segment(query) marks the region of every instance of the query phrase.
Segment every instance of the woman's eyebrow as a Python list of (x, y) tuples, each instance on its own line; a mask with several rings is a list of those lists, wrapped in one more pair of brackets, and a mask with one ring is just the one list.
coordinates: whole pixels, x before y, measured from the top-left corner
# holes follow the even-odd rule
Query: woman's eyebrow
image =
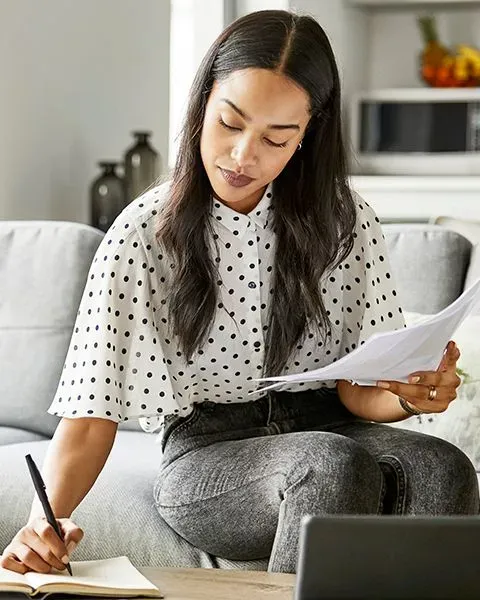
[[(249, 122), (251, 121), (251, 118), (242, 110), (238, 107), (231, 101), (226, 98), (221, 98), (220, 100), (226, 103), (246, 121)], [(300, 130), (300, 126), (297, 124), (269, 124), (266, 128), (281, 130), (291, 129)]]

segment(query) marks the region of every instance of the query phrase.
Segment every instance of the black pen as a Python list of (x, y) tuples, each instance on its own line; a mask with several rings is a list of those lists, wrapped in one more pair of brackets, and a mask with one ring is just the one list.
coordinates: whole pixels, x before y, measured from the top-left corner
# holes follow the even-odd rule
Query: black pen
[[(59, 538), (63, 541), (63, 536), (54, 515), (47, 496), (45, 484), (37, 467), (30, 454), (25, 456), (27, 463), (34, 485), (36, 492), (41, 503), (48, 523), (53, 527)], [(67, 564), (66, 567), (70, 575), (72, 575), (72, 570), (70, 564)]]

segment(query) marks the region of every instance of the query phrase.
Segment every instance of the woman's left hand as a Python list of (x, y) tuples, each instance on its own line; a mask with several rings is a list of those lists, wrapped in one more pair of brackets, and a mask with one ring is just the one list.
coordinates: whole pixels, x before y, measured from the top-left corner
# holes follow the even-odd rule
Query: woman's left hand
[(437, 371), (421, 372), (412, 373), (409, 377), (409, 383), (402, 383), (395, 381), (378, 381), (376, 386), (386, 389), (402, 398), (422, 413), (443, 413), (457, 396), (456, 391), (461, 381), (456, 372), (456, 364), (460, 356), (460, 352), (454, 342), (450, 341), (447, 345), (446, 350)]

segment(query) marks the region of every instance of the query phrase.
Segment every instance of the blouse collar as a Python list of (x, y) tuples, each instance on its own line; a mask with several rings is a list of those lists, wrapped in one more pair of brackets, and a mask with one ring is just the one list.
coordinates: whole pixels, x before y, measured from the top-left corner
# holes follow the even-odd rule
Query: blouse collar
[(263, 229), (267, 228), (272, 220), (272, 212), (273, 208), (272, 201), (272, 184), (270, 183), (267, 187), (262, 197), (259, 202), (249, 214), (243, 214), (236, 211), (214, 198), (212, 202), (212, 208), (211, 213), (213, 218), (230, 230), (233, 234), (240, 237), (244, 235), (245, 231), (250, 227), (252, 222), (259, 227)]

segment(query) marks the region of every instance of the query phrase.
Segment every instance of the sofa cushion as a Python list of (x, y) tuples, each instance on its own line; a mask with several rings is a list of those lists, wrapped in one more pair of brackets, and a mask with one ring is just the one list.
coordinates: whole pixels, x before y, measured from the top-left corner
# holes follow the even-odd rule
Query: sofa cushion
[[(160, 446), (155, 443), (156, 436), (138, 432), (122, 431), (117, 434), (115, 443), (106, 465), (92, 489), (73, 515), (75, 522), (84, 529), (86, 535), (72, 557), (73, 560), (87, 560), (126, 555), (138, 566), (193, 567), (219, 567), (258, 570), (267, 570), (267, 560), (247, 561), (236, 561), (220, 560), (194, 547), (174, 532), (162, 519), (154, 506), (153, 487), (160, 461)], [(0, 475), (2, 483), (0, 490), (0, 553), (28, 517), (33, 491), (24, 456), (29, 452), (40, 467), (49, 442), (37, 442), (0, 447)]]
[[(434, 219), (434, 223), (443, 227), (459, 233), (468, 239), (473, 245), (471, 256), (470, 264), (466, 275), (465, 288), (469, 287), (480, 278), (480, 221), (476, 221), (464, 219), (460, 219), (446, 216), (440, 216)], [(480, 314), (480, 304), (473, 313)]]
[(469, 265), (472, 243), (460, 234), (436, 225), (416, 224), (388, 224), (383, 227), (398, 293), (404, 311), (432, 314), (444, 308), (459, 296), (463, 290), (466, 273)]
[(57, 387), (89, 268), (95, 252), (103, 236), (102, 232), (82, 224), (47, 221), (6, 222), (0, 222), (0, 280), (2, 284), (0, 300), (0, 362), (2, 369), (0, 380), (0, 425), (16, 427), (49, 436), (53, 433), (58, 419), (46, 413)]
[[(465, 284), (465, 288), (472, 286), (480, 277), (480, 243), (477, 243), (472, 250), (470, 263), (466, 278)], [(480, 303), (475, 309), (473, 314), (480, 315)]]
[(9, 427), (0, 426), (0, 446), (10, 444), (14, 444), (26, 442), (32, 442), (44, 440), (48, 438), (39, 434), (28, 431), (22, 429)]

